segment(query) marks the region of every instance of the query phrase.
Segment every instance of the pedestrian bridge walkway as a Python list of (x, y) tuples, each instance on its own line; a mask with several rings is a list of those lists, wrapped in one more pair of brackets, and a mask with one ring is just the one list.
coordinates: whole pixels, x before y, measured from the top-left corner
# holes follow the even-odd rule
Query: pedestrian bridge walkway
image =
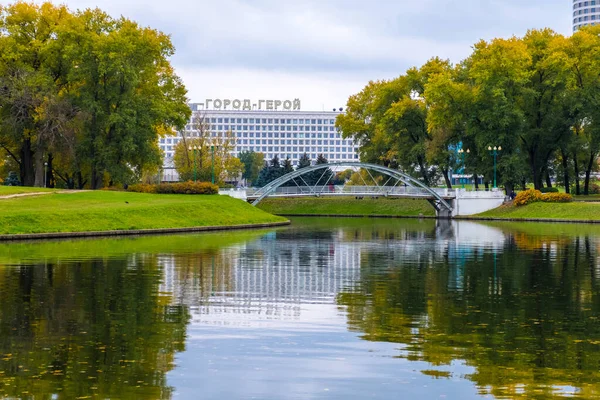
[[(447, 218), (458, 215), (470, 215), (498, 207), (504, 200), (504, 195), (501, 191), (483, 192), (469, 192), (462, 189), (447, 189), (431, 188), (414, 178), (402, 172), (378, 165), (356, 162), (345, 162), (316, 165), (300, 169), (287, 174), (269, 183), (262, 188), (240, 191), (220, 192), (252, 202), (255, 206), (266, 197), (274, 197), (298, 198), (303, 197), (333, 197), (342, 196), (360, 198), (377, 198), (381, 197), (396, 198), (425, 199), (433, 206), (438, 217)], [(363, 179), (364, 186), (348, 185), (333, 186), (330, 181), (336, 175), (327, 171), (333, 172), (342, 168), (357, 171), (363, 170), (365, 175), (370, 178), (370, 183)], [(323, 175), (313, 184), (308, 184), (303, 177), (309, 174), (319, 173)], [(385, 176), (387, 180), (377, 179)]]
[[(451, 189), (439, 189), (433, 188), (430, 190), (406, 186), (399, 187), (383, 186), (355, 186), (343, 185), (341, 186), (323, 186), (316, 188), (304, 186), (288, 187), (279, 187), (270, 193), (268, 197), (285, 197), (289, 198), (300, 197), (319, 197), (324, 196), (335, 197), (339, 196), (360, 197), (399, 197), (419, 199), (436, 199), (431, 192), (432, 190), (445, 200), (451, 200), (456, 198), (456, 191)], [(252, 202), (259, 198), (262, 192), (260, 188), (250, 188), (246, 190), (246, 199)]]

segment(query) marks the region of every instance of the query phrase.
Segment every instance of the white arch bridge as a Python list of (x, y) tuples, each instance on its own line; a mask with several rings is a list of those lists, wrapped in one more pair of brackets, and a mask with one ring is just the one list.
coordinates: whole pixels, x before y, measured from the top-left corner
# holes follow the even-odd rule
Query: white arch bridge
[[(453, 215), (456, 192), (448, 189), (433, 189), (407, 174), (380, 165), (357, 162), (340, 162), (314, 165), (296, 170), (281, 177), (256, 190), (249, 189), (246, 193), (246, 199), (255, 206), (266, 197), (294, 197), (349, 196), (361, 198), (366, 197), (396, 197), (428, 200), (435, 209), (438, 216), (448, 218)], [(364, 185), (358, 186), (354, 185), (334, 186), (330, 183), (339, 169), (365, 170), (365, 174), (358, 174)], [(309, 184), (305, 177), (310, 174), (313, 178)], [(282, 186), (293, 182), (296, 186)], [(375, 178), (383, 176), (383, 180)], [(319, 177), (315, 183), (315, 177)]]

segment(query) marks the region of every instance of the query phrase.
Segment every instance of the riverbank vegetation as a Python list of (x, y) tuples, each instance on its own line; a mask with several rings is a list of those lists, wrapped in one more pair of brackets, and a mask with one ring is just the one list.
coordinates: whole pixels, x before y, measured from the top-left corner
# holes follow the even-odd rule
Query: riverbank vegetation
[(520, 219), (525, 220), (530, 219), (541, 220), (545, 219), (570, 220), (581, 220), (600, 221), (600, 203), (573, 202), (569, 203), (554, 203), (536, 202), (523, 206), (505, 205), (495, 209), (476, 215), (476, 217), (514, 219)]
[(0, 159), (6, 162), (4, 172), (19, 171), (19, 182), (26, 186), (44, 186), (45, 182), (51, 186), (60, 181), (63, 187), (95, 189), (113, 184), (138, 182), (144, 175), (158, 172), (162, 159), (158, 143), (159, 137), (172, 134), (184, 128), (191, 114), (184, 86), (169, 62), (175, 50), (168, 35), (148, 27), (144, 27), (124, 17), (113, 18), (97, 8), (73, 11), (62, 5), (18, 1), (0, 8)]
[(361, 199), (349, 198), (333, 198), (322, 197), (318, 198), (296, 198), (292, 199), (278, 198), (265, 199), (259, 203), (258, 207), (267, 212), (280, 215), (349, 215), (372, 216), (376, 215), (385, 216), (404, 216), (408, 217), (429, 216), (435, 216), (435, 209), (425, 200), (401, 199), (394, 199), (381, 197), (377, 199), (373, 199), (365, 197)]
[(57, 191), (54, 189), (42, 188), (34, 187), (12, 186), (0, 186), (0, 197), (5, 196), (18, 194), (33, 193), (41, 193)]
[(274, 216), (254, 207), (247, 203), (227, 196), (213, 195), (192, 196), (186, 195), (151, 194), (105, 191), (87, 191), (72, 193), (54, 193), (45, 195), (7, 199), (0, 199), (0, 234), (15, 234), (34, 233), (153, 229), (235, 225), (281, 222), (286, 218)]
[(597, 158), (600, 153), (600, 109), (597, 105), (597, 94), (600, 89), (600, 26), (583, 27), (568, 38), (549, 29), (531, 30), (522, 38), (495, 39), (476, 43), (470, 56), (456, 65), (436, 57), (421, 66), (410, 69), (396, 79), (370, 82), (361, 92), (350, 97), (345, 112), (337, 117), (336, 125), (344, 134), (361, 144), (360, 151), (361, 161), (377, 163), (415, 173), (425, 183), (432, 186), (441, 178), (451, 187), (450, 171), (475, 178), (482, 177), (488, 187), (497, 179), (498, 186), (505, 186), (508, 192), (532, 184), (536, 190), (559, 184), (568, 192), (590, 194), (594, 191), (592, 173), (598, 170)]

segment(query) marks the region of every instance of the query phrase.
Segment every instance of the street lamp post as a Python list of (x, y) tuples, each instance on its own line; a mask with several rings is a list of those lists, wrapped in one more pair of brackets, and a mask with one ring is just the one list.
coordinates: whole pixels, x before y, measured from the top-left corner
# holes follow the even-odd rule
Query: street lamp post
[(194, 182), (198, 181), (197, 180), (197, 174), (196, 161), (196, 157), (197, 159), (196, 153), (199, 148), (199, 147), (195, 145), (193, 146), (194, 147), (190, 146), (188, 148), (189, 151), (193, 151), (194, 163)]
[(214, 164), (214, 154), (215, 146), (213, 145), (211, 145), (211, 181), (214, 186), (215, 181)]
[(494, 146), (492, 149), (492, 146), (488, 146), (488, 150), (492, 153), (494, 161), (494, 188), (497, 188), (496, 169), (497, 169), (497, 158), (498, 152), (502, 150), (502, 146)]
[(44, 162), (44, 186), (46, 189), (47, 185), (47, 169), (48, 163), (46, 162)]
[[(458, 150), (458, 154), (459, 153), (461, 157), (461, 161), (463, 169), (463, 176), (465, 173), (465, 168), (466, 170), (465, 161), (465, 153), (468, 154), (470, 153), (470, 149), (467, 149), (466, 151), (461, 148), (461, 149)], [(462, 183), (462, 188), (464, 188), (464, 180)]]

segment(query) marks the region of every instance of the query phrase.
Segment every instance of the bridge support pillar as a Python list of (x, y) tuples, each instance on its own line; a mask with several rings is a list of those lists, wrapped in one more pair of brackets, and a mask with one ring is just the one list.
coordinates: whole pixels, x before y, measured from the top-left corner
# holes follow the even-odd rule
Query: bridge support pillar
[(452, 211), (445, 208), (440, 208), (442, 209), (436, 210), (436, 216), (441, 219), (451, 219), (452, 217)]
[(436, 210), (436, 214), (437, 218), (442, 219), (450, 219), (454, 216), (455, 212), (454, 212), (456, 200), (447, 200), (447, 201), (450, 205), (453, 208), (450, 210), (440, 204), (437, 205)]

